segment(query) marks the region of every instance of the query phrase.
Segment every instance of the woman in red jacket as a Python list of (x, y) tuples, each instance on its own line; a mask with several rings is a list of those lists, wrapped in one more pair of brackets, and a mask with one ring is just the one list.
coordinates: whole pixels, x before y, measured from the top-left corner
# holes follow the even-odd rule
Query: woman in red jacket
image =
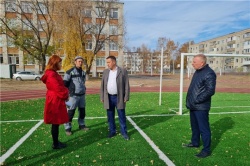
[(59, 125), (62, 124), (67, 123), (69, 119), (68, 116), (65, 102), (68, 98), (69, 93), (67, 88), (64, 85), (62, 77), (55, 71), (62, 69), (61, 68), (62, 59), (57, 55), (52, 55), (49, 60), (47, 65), (45, 69), (45, 73), (41, 79), (44, 84), (46, 84), (47, 89), (45, 105), (44, 112), (44, 123), (47, 124), (52, 124), (51, 131), (53, 142), (52, 148), (55, 149), (61, 149), (66, 147), (66, 144), (62, 143), (58, 140), (59, 130)]

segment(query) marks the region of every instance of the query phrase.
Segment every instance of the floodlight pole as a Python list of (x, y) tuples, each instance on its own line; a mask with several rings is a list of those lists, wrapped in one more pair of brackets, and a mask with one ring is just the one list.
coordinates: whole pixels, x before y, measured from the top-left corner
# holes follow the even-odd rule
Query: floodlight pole
[(160, 88), (159, 101), (159, 105), (161, 105), (161, 100), (162, 86), (162, 81), (163, 67), (163, 48), (162, 46), (161, 53), (161, 65), (160, 78)]

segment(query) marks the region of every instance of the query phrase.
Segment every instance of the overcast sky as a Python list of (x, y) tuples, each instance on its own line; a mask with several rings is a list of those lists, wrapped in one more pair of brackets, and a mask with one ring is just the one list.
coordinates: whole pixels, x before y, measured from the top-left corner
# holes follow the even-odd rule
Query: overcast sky
[(217, 0), (211, 0), (207, 1), (201, 0), (195, 0), (191, 1), (185, 0), (142, 0), (123, 0), (124, 4), (124, 12), (126, 24), (128, 43), (126, 44), (130, 47), (140, 47), (143, 43), (153, 50), (157, 48), (157, 41), (159, 37), (165, 37), (181, 44), (192, 40), (196, 43), (206, 40), (225, 35), (229, 33), (238, 31), (250, 28), (250, 0), (225, 0), (221, 1)]

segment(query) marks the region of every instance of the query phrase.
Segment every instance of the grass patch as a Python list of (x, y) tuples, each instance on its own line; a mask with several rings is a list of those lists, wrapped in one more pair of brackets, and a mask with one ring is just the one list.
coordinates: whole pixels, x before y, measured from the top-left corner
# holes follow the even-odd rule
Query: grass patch
[[(182, 148), (182, 143), (186, 143), (190, 141), (191, 133), (188, 112), (188, 110), (183, 110), (184, 116), (177, 116), (175, 111), (178, 111), (179, 93), (163, 93), (162, 98), (162, 105), (159, 106), (159, 93), (132, 93), (130, 100), (127, 104), (126, 113), (136, 124), (155, 144), (165, 155), (177, 165), (210, 165), (227, 166), (230, 162), (230, 165), (250, 165), (249, 155), (250, 145), (249, 125), (250, 113), (250, 94), (234, 94), (218, 93), (213, 97), (212, 108), (210, 112), (210, 121), (212, 133), (212, 156), (205, 159), (198, 159), (193, 156), (200, 151), (202, 147), (197, 149), (190, 149)], [(50, 125), (42, 124), (5, 162), (6, 165), (78, 165), (139, 165), (165, 165), (158, 155), (128, 120), (128, 132), (131, 138), (129, 141), (124, 140), (120, 134), (111, 139), (107, 139), (108, 129), (106, 114), (98, 95), (89, 95), (86, 97), (87, 103), (87, 116), (86, 123), (92, 129), (86, 132), (78, 130), (77, 119), (73, 121), (73, 136), (66, 136), (62, 124), (60, 127), (60, 133), (59, 137), (61, 141), (67, 143), (68, 147), (61, 150), (52, 150), (51, 146), (52, 142), (50, 131)], [(44, 99), (37, 99), (33, 100), (29, 100), (5, 102), (1, 103), (1, 154), (3, 154), (12, 146), (36, 124), (43, 118)], [(117, 119), (117, 129), (119, 133), (119, 125)], [(232, 113), (234, 112), (244, 112), (242, 113)], [(23, 122), (26, 120), (34, 120), (30, 121)], [(79, 115), (76, 113), (75, 118)]]

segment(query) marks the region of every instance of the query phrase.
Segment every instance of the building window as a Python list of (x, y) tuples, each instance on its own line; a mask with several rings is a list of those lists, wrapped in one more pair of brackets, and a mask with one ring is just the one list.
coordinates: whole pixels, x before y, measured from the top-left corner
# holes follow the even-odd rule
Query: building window
[(109, 27), (110, 31), (110, 35), (118, 35), (118, 27), (115, 25), (110, 25), (110, 29)]
[(243, 46), (247, 46), (250, 45), (250, 39), (249, 41), (245, 41), (243, 45)]
[(38, 29), (40, 32), (45, 30), (44, 29), (46, 25), (46, 24), (45, 20), (38, 20)]
[(250, 49), (244, 49), (245, 50), (241, 52), (243, 53), (250, 53)]
[(88, 40), (86, 44), (86, 50), (92, 50), (92, 41)]
[(27, 55), (26, 62), (26, 64), (31, 65), (35, 64), (34, 56), (33, 58), (31, 55)]
[(104, 28), (103, 26), (105, 25), (100, 24), (96, 24), (96, 34), (104, 34), (105, 33)]
[(105, 66), (105, 58), (101, 57), (97, 57), (96, 62), (96, 66), (101, 67)]
[(112, 8), (110, 11), (110, 18), (114, 19), (118, 19), (118, 9), (116, 8)]
[(250, 37), (250, 32), (248, 32), (244, 34), (244, 38)]
[(91, 8), (90, 7), (86, 7), (83, 11), (84, 18), (85, 17), (91, 17), (92, 16), (91, 13)]
[(33, 20), (29, 20), (25, 19), (27, 20), (22, 20), (23, 28), (23, 30), (31, 30), (32, 29), (31, 26), (32, 28), (32, 24), (31, 21)]
[(4, 55), (0, 54), (0, 62), (2, 65), (3, 61), (3, 56)]
[[(105, 50), (105, 42), (104, 41), (98, 41), (98, 50), (100, 48), (101, 51), (104, 51)], [(101, 47), (101, 48), (100, 48)]]
[(11, 28), (16, 28), (17, 26), (17, 19), (13, 18), (12, 19), (8, 19), (7, 21), (7, 25)]
[(110, 48), (108, 48), (112, 51), (117, 51), (118, 49), (118, 44), (115, 42), (111, 41), (109, 45)]
[(24, 13), (32, 13), (31, 3), (29, 2), (21, 2), (21, 8)]
[(104, 18), (105, 16), (105, 9), (102, 7), (97, 7), (96, 9), (96, 13), (98, 18)]
[(83, 27), (84, 34), (91, 34), (92, 24), (90, 23), (86, 23)]
[(38, 7), (39, 5), (38, 10), (38, 14), (48, 14), (47, 8), (45, 4), (41, 3), (38, 3)]
[(15, 5), (16, 1), (11, 1), (13, 2), (7, 1), (9, 2), (5, 2), (5, 10), (8, 12), (16, 12), (16, 3)]
[(8, 64), (19, 64), (19, 56), (16, 54), (8, 54)]
[(15, 47), (13, 38), (12, 38), (8, 36), (7, 39), (7, 46), (10, 47)]

